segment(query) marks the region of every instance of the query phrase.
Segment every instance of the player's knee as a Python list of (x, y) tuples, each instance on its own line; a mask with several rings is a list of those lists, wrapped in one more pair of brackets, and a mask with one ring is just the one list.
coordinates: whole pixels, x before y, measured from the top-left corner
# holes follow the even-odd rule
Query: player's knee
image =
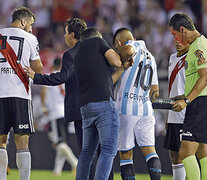
[(182, 163), (182, 161), (179, 155), (179, 152), (175, 151), (170, 151), (170, 159), (173, 165), (174, 164), (178, 164)]
[(187, 154), (185, 150), (184, 149), (180, 149), (179, 152), (179, 156), (181, 160), (185, 159), (187, 156)]
[(17, 150), (26, 149), (28, 149), (29, 139), (29, 135), (19, 135), (15, 134), (15, 142)]
[(7, 135), (0, 135), (0, 148), (4, 148), (5, 149), (6, 148), (7, 140)]
[(135, 180), (135, 172), (133, 162), (132, 160), (121, 160), (120, 162), (121, 170), (121, 174), (122, 180)]

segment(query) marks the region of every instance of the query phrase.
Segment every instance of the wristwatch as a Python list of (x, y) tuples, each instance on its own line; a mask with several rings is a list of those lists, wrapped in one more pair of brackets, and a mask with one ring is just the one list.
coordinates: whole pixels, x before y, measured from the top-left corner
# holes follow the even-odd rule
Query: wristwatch
[(191, 104), (190, 103), (190, 100), (185, 97), (184, 100), (187, 105)]

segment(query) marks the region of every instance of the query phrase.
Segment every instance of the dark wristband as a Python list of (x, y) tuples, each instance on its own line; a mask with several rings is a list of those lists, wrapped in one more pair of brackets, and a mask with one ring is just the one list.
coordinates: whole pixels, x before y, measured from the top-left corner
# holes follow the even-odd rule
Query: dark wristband
[(185, 102), (188, 106), (190, 103), (189, 99), (185, 98), (184, 99)]

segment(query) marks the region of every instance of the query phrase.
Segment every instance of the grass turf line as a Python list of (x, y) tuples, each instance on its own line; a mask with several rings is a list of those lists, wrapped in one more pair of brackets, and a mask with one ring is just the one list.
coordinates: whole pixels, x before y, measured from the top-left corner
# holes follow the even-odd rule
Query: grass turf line
[[(62, 175), (59, 177), (57, 177), (53, 176), (52, 171), (46, 170), (32, 170), (31, 175), (31, 180), (75, 180), (75, 176), (72, 176), (70, 172), (71, 171), (63, 171)], [(7, 176), (7, 180), (20, 180), (19, 174), (17, 169), (11, 169), (9, 175)], [(145, 180), (150, 180), (150, 178), (148, 174), (136, 174), (136, 179)], [(172, 180), (172, 176), (162, 175), (161, 180)], [(121, 180), (120, 174), (119, 173), (115, 173), (114, 178), (114, 180)]]

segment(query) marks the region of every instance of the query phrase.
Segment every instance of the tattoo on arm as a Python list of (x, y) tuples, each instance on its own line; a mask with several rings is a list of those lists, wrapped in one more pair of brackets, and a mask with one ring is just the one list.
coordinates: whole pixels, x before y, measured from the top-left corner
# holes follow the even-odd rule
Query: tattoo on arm
[(158, 93), (158, 90), (156, 90), (152, 92), (150, 99), (152, 102), (156, 99), (157, 99), (158, 95), (157, 91)]

